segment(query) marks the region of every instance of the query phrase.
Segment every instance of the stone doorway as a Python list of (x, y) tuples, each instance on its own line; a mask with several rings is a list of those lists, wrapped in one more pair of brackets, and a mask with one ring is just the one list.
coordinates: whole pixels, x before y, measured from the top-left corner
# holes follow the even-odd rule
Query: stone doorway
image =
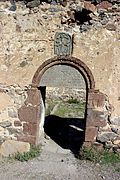
[[(43, 125), (42, 120), (43, 118), (43, 122), (45, 116), (43, 107), (42, 94), (41, 94), (39, 89), (42, 79), (43, 76), (47, 70), (54, 66), (63, 65), (70, 67), (71, 67), (77, 71), (84, 79), (86, 86), (86, 103), (85, 116), (85, 120), (86, 120), (84, 125), (86, 128), (84, 132), (84, 137), (82, 143), (87, 140), (87, 135), (89, 138), (88, 134), (91, 129), (87, 129), (86, 125), (88, 120), (88, 116), (87, 113), (89, 108), (93, 113), (93, 103), (90, 102), (95, 100), (94, 96), (96, 96), (96, 92), (98, 95), (99, 93), (94, 90), (95, 86), (94, 79), (92, 74), (89, 68), (80, 60), (76, 58), (72, 57), (55, 57), (44, 62), (37, 70), (33, 78), (32, 83), (31, 89), (28, 92), (28, 97), (25, 102), (23, 106), (18, 110), (19, 119), (24, 122), (23, 131), (23, 135), (18, 136), (18, 140), (21, 140), (29, 142), (36, 145), (40, 142), (41, 125)], [(87, 141), (94, 141), (94, 137), (96, 134), (94, 133), (97, 133), (96, 128), (93, 128), (91, 123), (90, 127), (92, 130), (93, 136)], [(58, 121), (60, 120), (58, 117)], [(54, 80), (54, 76), (53, 79), (51, 80)], [(96, 99), (99, 100), (99, 98)], [(54, 117), (51, 118), (54, 119)]]
[(86, 120), (86, 104), (88, 92), (86, 90), (86, 84), (83, 75), (81, 75), (79, 71), (72, 67), (68, 65), (63, 64), (61, 65), (55, 65), (46, 70), (41, 79), (39, 89), (42, 96), (42, 108), (44, 112), (44, 117), (41, 117), (42, 121), (40, 125), (40, 130), (45, 132), (45, 136), (47, 135), (61, 147), (65, 149), (70, 149), (72, 152), (77, 153), (82, 145), (84, 141), (84, 137)]

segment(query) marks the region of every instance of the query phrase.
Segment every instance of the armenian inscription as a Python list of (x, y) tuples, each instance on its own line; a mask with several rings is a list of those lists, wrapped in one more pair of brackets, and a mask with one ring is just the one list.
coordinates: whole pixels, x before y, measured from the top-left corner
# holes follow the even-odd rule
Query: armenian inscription
[(54, 46), (54, 53), (59, 56), (66, 56), (71, 55), (72, 51), (72, 39), (70, 35), (66, 33), (62, 33), (64, 32), (60, 33), (56, 33), (55, 35)]

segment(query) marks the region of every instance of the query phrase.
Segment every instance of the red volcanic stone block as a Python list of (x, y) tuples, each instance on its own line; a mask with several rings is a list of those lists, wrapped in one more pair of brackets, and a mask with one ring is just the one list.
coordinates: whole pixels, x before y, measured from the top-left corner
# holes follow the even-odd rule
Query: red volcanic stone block
[(85, 134), (85, 141), (92, 142), (96, 141), (97, 134), (98, 130), (98, 128), (94, 127), (86, 127)]
[(107, 9), (112, 7), (112, 4), (107, 1), (104, 1), (99, 4), (97, 6), (98, 9)]
[(36, 137), (35, 136), (23, 135), (21, 136), (17, 136), (17, 140), (19, 141), (28, 142), (33, 145), (36, 145)]
[(74, 23), (75, 21), (75, 11), (67, 11), (67, 13), (70, 18)]
[(108, 115), (103, 112), (91, 109), (88, 109), (87, 114), (86, 127), (90, 126), (99, 127), (103, 127), (107, 125), (107, 121)]
[(37, 106), (35, 107), (31, 106), (27, 106), (23, 105), (18, 111), (18, 119), (19, 117), (20, 121), (31, 122), (37, 122), (38, 118), (38, 114), (40, 114), (39, 107)]
[(94, 92), (89, 92), (88, 99), (88, 107), (91, 108), (99, 107), (103, 107), (106, 99), (106, 95), (105, 95), (102, 93), (98, 91), (92, 91)]
[(27, 94), (28, 92), (28, 96), (25, 102), (26, 106), (28, 104), (34, 105), (33, 106), (41, 104), (40, 103), (40, 91), (36, 88), (30, 88), (32, 89), (28, 90)]
[(36, 136), (37, 130), (38, 125), (36, 124), (31, 123), (33, 124), (30, 123), (24, 123), (23, 126), (23, 133), (26, 134)]
[(92, 5), (91, 2), (90, 2), (85, 1), (84, 4), (84, 8), (92, 12), (95, 12), (96, 11), (96, 7), (93, 3)]

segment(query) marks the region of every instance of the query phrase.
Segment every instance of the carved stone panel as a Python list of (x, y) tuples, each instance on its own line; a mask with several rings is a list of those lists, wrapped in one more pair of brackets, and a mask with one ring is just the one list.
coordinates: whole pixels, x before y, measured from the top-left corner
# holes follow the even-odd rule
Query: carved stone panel
[(71, 55), (72, 51), (72, 39), (70, 35), (66, 33), (62, 33), (64, 32), (60, 33), (56, 33), (55, 35), (54, 46), (54, 53), (59, 56), (67, 56)]

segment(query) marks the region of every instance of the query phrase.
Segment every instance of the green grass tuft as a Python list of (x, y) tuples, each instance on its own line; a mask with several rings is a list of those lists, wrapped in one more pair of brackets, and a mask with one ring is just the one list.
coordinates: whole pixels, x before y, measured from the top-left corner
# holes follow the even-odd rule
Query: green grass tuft
[(108, 152), (110, 151), (106, 150), (102, 152), (101, 157), (101, 162), (104, 164), (113, 164), (120, 163), (120, 154), (118, 153), (112, 152)]
[(105, 164), (109, 164), (113, 165), (117, 163), (120, 163), (120, 155), (119, 153), (111, 152), (110, 151), (105, 149), (106, 150), (100, 151), (99, 152), (94, 148), (82, 148), (82, 150), (81, 150), (79, 158), (82, 160), (88, 160), (96, 163)]
[(39, 146), (37, 147), (31, 146), (30, 151), (29, 152), (21, 153), (17, 153), (14, 157), (14, 159), (22, 162), (27, 161), (39, 156), (41, 151), (40, 147)]

